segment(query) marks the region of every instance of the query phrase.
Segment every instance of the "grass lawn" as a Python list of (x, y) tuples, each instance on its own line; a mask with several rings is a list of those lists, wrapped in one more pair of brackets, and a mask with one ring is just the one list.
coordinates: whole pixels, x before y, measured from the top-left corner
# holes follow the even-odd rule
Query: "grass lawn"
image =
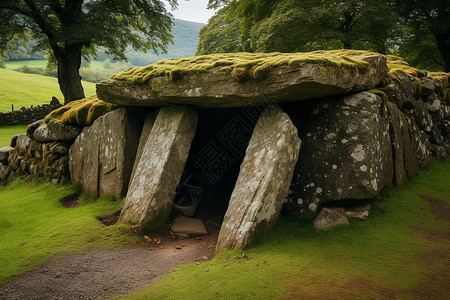
[[(291, 219), (280, 219), (275, 229), (251, 248), (244, 251), (229, 251), (218, 254), (213, 260), (197, 264), (189, 264), (176, 268), (154, 285), (142, 289), (124, 298), (129, 299), (269, 299), (368, 299), (372, 297), (384, 299), (413, 299), (423, 296), (436, 299), (448, 299), (450, 295), (448, 254), (450, 250), (448, 239), (450, 227), (449, 215), (450, 195), (450, 160), (434, 164), (424, 170), (402, 188), (387, 190), (383, 200), (373, 204), (369, 219), (365, 221), (351, 221), (350, 226), (317, 232), (310, 222)], [(6, 187), (0, 188), (0, 283), (6, 282), (53, 256), (95, 247), (108, 247), (136, 243), (140, 237), (129, 235), (122, 224), (104, 228), (94, 217), (119, 210), (122, 203), (106, 197), (96, 200), (82, 197), (80, 206), (73, 209), (62, 208), (58, 199), (76, 190), (75, 185), (59, 187), (46, 183), (27, 183), (17, 180)], [(249, 259), (241, 258), (244, 252)]]
[[(47, 64), (47, 60), (23, 60), (19, 61), (15, 61), (5, 62), (5, 65), (7, 69), (16, 69), (23, 66), (33, 67), (37, 67), (46, 68)], [(89, 66), (93, 69), (103, 69), (103, 62), (97, 61), (91, 61)]]
[[(0, 69), (0, 111), (11, 111), (11, 104), (14, 104), (14, 109), (17, 110), (24, 106), (27, 107), (45, 104), (49, 104), (51, 100), (52, 96), (56, 96), (62, 103), (64, 99), (60, 91), (57, 79), (52, 77), (22, 73), (7, 69)], [(85, 90), (85, 95), (88, 96), (95, 95), (95, 84), (93, 83), (83, 81), (82, 83)]]
[(9, 126), (0, 126), (0, 148), (10, 145), (11, 137), (14, 135), (21, 133), (25, 133), (26, 131), (27, 125), (13, 125)]
[[(318, 233), (310, 223), (287, 219), (279, 221), (275, 229), (258, 244), (244, 252), (250, 259), (233, 258), (242, 256), (243, 251), (229, 251), (219, 254), (212, 260), (199, 265), (189, 264), (177, 268), (156, 284), (129, 295), (126, 299), (260, 299), (371, 299), (371, 297), (385, 299), (413, 299), (423, 295), (437, 299), (450, 299), (450, 290), (448, 286), (450, 246), (448, 240), (450, 225), (449, 219), (443, 220), (433, 213), (449, 212), (450, 199), (450, 159), (425, 169), (403, 188), (388, 191), (385, 199), (373, 205), (368, 221), (351, 221), (349, 227), (341, 227)], [(433, 198), (441, 207), (433, 207), (423, 196)]]
[(74, 185), (60, 187), (49, 183), (27, 183), (20, 180), (16, 180), (6, 187), (0, 187), (0, 284), (8, 281), (14, 277), (23, 273), (52, 256), (78, 251), (89, 248), (112, 247), (120, 245), (136, 243), (138, 238), (127, 233), (123, 225), (115, 225), (107, 228), (94, 217), (117, 211), (122, 206), (122, 200), (115, 201), (108, 197), (103, 197), (95, 201), (87, 197), (80, 197), (81, 205), (73, 209), (63, 208), (57, 200), (77, 190)]

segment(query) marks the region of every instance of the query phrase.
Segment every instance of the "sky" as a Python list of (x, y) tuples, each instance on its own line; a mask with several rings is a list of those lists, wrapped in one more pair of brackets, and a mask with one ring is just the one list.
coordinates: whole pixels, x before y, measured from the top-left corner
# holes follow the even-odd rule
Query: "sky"
[[(171, 11), (175, 18), (195, 22), (204, 23), (206, 24), (209, 18), (214, 15), (214, 10), (209, 10), (205, 7), (207, 7), (208, 0), (178, 0), (178, 9)], [(170, 4), (169, 6), (165, 0), (166, 7), (170, 10)]]

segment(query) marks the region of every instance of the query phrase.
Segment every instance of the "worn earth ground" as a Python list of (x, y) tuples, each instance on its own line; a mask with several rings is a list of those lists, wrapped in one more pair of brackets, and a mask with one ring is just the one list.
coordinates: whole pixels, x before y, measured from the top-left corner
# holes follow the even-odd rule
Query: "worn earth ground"
[(204, 261), (212, 258), (217, 234), (212, 234), (201, 239), (192, 238), (183, 240), (178, 240), (164, 236), (155, 238), (160, 244), (153, 243), (146, 246), (135, 246), (122, 248), (90, 251), (72, 254), (48, 261), (34, 270), (0, 288), (0, 299), (96, 299), (127, 294), (136, 289), (154, 282), (163, 276), (171, 269), (179, 265), (197, 261)]

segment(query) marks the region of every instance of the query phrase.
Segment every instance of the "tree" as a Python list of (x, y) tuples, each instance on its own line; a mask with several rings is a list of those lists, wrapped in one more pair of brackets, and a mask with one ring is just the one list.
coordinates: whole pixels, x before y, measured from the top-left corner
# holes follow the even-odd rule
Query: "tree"
[[(256, 51), (263, 52), (279, 51), (284, 52), (307, 51), (321, 49), (353, 48), (374, 50), (383, 53), (387, 52), (389, 37), (393, 35), (393, 31), (396, 26), (396, 18), (387, 0), (366, 0), (362, 1), (350, 0), (323, 0), (319, 1), (315, 0), (233, 0), (228, 2), (211, 0), (209, 6), (214, 7), (226, 4), (234, 8), (226, 11), (223, 9), (218, 12), (224, 18), (226, 13), (238, 16), (235, 23), (239, 23), (239, 42), (234, 41), (235, 45), (239, 44), (243, 50), (252, 52)], [(231, 28), (229, 23), (221, 24), (210, 22), (202, 31), (200, 35), (200, 43), (209, 44), (203, 41), (210, 39), (210, 32), (229, 32)], [(218, 52), (212, 42), (210, 48), (203, 47), (198, 49), (198, 53)], [(214, 38), (219, 39), (217, 33)]]
[[(141, 51), (152, 50), (156, 52), (167, 50), (167, 45), (172, 39), (170, 32), (172, 24), (171, 14), (167, 12), (161, 0), (16, 0), (0, 0), (0, 48), (5, 49), (11, 39), (30, 36), (37, 42), (36, 49), (48, 49), (57, 62), (58, 81), (66, 103), (76, 99), (84, 98), (84, 94), (79, 73), (82, 55), (88, 56), (95, 56), (97, 47), (102, 47), (106, 49), (106, 53), (118, 60), (125, 60), (124, 51), (128, 46)], [(177, 4), (177, 0), (167, 0), (174, 8)]]
[(437, 64), (442, 66), (446, 72), (450, 72), (450, 4), (448, 0), (411, 0), (405, 1), (397, 0), (393, 0), (392, 5), (400, 17), (400, 23), (406, 27), (402, 41), (403, 51), (406, 54), (411, 54), (413, 60), (418, 64)]

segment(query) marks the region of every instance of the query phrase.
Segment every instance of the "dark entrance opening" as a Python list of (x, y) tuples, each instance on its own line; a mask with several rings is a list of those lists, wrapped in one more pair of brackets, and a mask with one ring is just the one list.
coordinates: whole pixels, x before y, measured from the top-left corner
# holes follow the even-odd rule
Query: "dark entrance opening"
[(240, 166), (242, 162), (255, 125), (264, 107), (253, 106), (241, 108), (211, 108), (198, 110), (198, 125), (182, 177), (178, 186), (174, 202), (177, 213), (182, 213), (186, 216), (202, 219), (207, 227), (215, 227), (215, 231), (219, 230), (225, 214), (240, 170)]

